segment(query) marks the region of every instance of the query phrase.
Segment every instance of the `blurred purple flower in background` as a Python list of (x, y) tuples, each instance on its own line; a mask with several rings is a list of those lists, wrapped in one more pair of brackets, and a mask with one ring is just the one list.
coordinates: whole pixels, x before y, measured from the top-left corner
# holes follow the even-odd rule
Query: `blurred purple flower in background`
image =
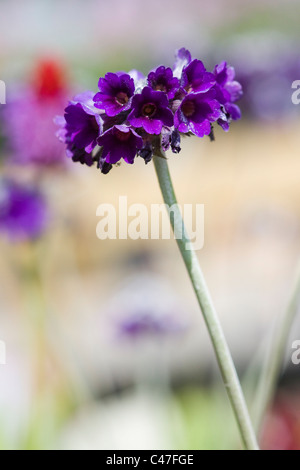
[(238, 78), (243, 90), (243, 98), (240, 105), (244, 116), (254, 120), (258, 119), (271, 122), (278, 121), (285, 121), (287, 117), (293, 118), (299, 115), (299, 108), (293, 104), (291, 99), (293, 82), (300, 79), (300, 64), (299, 43), (271, 30), (270, 32), (259, 32), (244, 34), (227, 43), (222, 49), (221, 55), (226, 55), (238, 71)]
[(179, 299), (177, 299), (171, 286), (162, 278), (146, 273), (139, 273), (139, 275), (129, 278), (125, 285), (118, 292), (111, 304), (108, 317), (114, 319), (113, 322), (118, 335), (119, 336), (132, 340), (151, 338), (165, 338), (183, 334), (189, 326), (189, 322), (183, 312), (183, 308)]
[(21, 241), (31, 239), (35, 239), (42, 235), (47, 226), (49, 216), (45, 198), (39, 190), (9, 179), (0, 180), (0, 231), (6, 234), (11, 241)]
[(65, 165), (65, 160), (61, 147), (54, 135), (56, 128), (52, 118), (59, 113), (67, 98), (67, 90), (63, 68), (56, 60), (48, 59), (39, 61), (28, 84), (19, 88), (18, 92), (11, 96), (8, 104), (4, 108), (2, 113), (4, 132), (11, 161), (18, 164), (25, 165), (41, 166)]
[(119, 326), (121, 334), (129, 338), (140, 338), (144, 336), (163, 336), (171, 334), (181, 333), (183, 329), (183, 324), (175, 321), (173, 316), (170, 312), (169, 316), (166, 314), (162, 316), (158, 315), (153, 311), (149, 310), (145, 307), (138, 311), (128, 312), (124, 319), (120, 322)]

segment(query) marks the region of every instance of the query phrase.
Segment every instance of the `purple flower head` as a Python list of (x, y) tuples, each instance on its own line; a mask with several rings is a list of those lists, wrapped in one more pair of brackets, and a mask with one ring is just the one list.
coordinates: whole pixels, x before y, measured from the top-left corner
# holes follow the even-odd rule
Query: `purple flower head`
[(223, 107), (226, 117), (218, 120), (219, 125), (226, 131), (229, 131), (229, 126), (230, 120), (237, 120), (241, 118), (241, 114), (240, 110), (238, 106), (234, 104), (237, 101), (242, 97), (243, 93), (242, 87), (240, 83), (234, 80), (235, 78), (235, 71), (233, 67), (228, 66), (226, 62), (223, 62), (216, 66), (214, 70), (214, 74), (216, 78), (216, 85), (213, 87), (216, 91), (216, 99), (220, 102)]
[(108, 116), (114, 116), (118, 114), (122, 111), (129, 110), (131, 105), (131, 99), (135, 90), (134, 80), (127, 73), (107, 73), (104, 78), (100, 78), (98, 84), (100, 92), (97, 93), (94, 97), (95, 107), (104, 110)]
[(211, 89), (216, 82), (215, 76), (211, 73), (207, 72), (201, 60), (195, 59), (186, 66), (182, 71), (181, 86), (187, 93), (192, 92), (205, 92)]
[(202, 137), (211, 133), (211, 123), (222, 117), (222, 113), (220, 109), (220, 104), (215, 98), (215, 93), (213, 89), (205, 93), (191, 93), (186, 95), (177, 111), (176, 111), (174, 119), (175, 127), (179, 132), (186, 133), (191, 132), (197, 136)]
[(149, 87), (145, 87), (141, 94), (134, 95), (132, 102), (132, 110), (128, 117), (128, 120), (131, 125), (138, 128), (142, 127), (148, 134), (160, 134), (162, 129), (163, 125), (169, 126), (173, 126), (173, 113), (168, 107), (168, 100), (166, 95), (159, 91), (154, 91)]
[(215, 67), (213, 73), (208, 73), (201, 60), (192, 59), (190, 52), (183, 48), (177, 51), (175, 63), (173, 69), (161, 65), (145, 76), (137, 70), (131, 70), (128, 74), (122, 71), (115, 73), (107, 73), (104, 78), (99, 79), (99, 92), (95, 95), (90, 91), (76, 97), (66, 109), (65, 118), (56, 118), (61, 128), (56, 135), (67, 145), (67, 154), (75, 161), (91, 166), (96, 162), (102, 173), (108, 173), (113, 166), (123, 158), (128, 163), (133, 163), (136, 156), (142, 157), (146, 164), (154, 157), (165, 157), (165, 152), (170, 149), (174, 153), (179, 153), (181, 149), (181, 134), (193, 134), (199, 137), (207, 135), (214, 141), (213, 124), (217, 122), (224, 130), (228, 130), (230, 121), (240, 117), (240, 111), (235, 103), (242, 95), (241, 85), (234, 80), (235, 76), (234, 69), (223, 62)]
[(34, 239), (42, 235), (46, 227), (48, 220), (48, 211), (44, 197), (38, 190), (31, 187), (25, 186), (10, 180), (5, 180), (0, 182), (0, 231), (5, 232), (11, 241), (21, 241), (30, 239)]
[(192, 58), (190, 53), (186, 48), (182, 48), (176, 51), (175, 59), (176, 57), (175, 63), (173, 67), (173, 75), (179, 79), (181, 78), (183, 68), (185, 67), (191, 62)]
[(110, 164), (114, 164), (123, 158), (127, 163), (132, 164), (136, 155), (138, 150), (142, 148), (143, 144), (143, 139), (131, 128), (125, 125), (116, 125), (102, 134), (98, 139), (98, 144), (103, 147), (103, 150), (101, 158), (100, 167), (103, 162)]
[(179, 78), (174, 77), (171, 68), (166, 68), (163, 66), (159, 66), (155, 71), (151, 71), (148, 76), (148, 84), (153, 90), (165, 92), (168, 98), (169, 99), (173, 99), (180, 86)]

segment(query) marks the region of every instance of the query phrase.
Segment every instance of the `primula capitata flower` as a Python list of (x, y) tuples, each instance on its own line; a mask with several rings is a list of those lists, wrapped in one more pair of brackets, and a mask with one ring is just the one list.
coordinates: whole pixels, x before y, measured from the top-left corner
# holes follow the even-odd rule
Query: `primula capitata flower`
[(215, 91), (209, 91), (206, 93), (190, 93), (184, 98), (175, 114), (174, 123), (179, 132), (186, 133), (191, 132), (197, 136), (202, 137), (205, 135), (209, 135), (211, 131), (211, 124), (223, 116), (220, 107), (220, 103), (214, 99), (215, 95)]
[(107, 73), (104, 78), (99, 79), (99, 92), (93, 96), (92, 92), (86, 92), (70, 102), (65, 111), (65, 118), (56, 119), (61, 128), (56, 135), (67, 145), (67, 153), (75, 161), (91, 166), (95, 163), (102, 173), (107, 174), (114, 164), (122, 160), (131, 165), (137, 156), (142, 158), (148, 164), (154, 155), (162, 157), (169, 148), (174, 153), (180, 153), (181, 134), (201, 137), (208, 136), (214, 141), (213, 124), (217, 123), (227, 132), (231, 121), (241, 118), (239, 107), (234, 103), (242, 96), (242, 87), (235, 79), (234, 69), (223, 62), (215, 67), (213, 74), (207, 71), (202, 61), (193, 59), (189, 51), (183, 48), (177, 51), (173, 69), (162, 65), (149, 72), (147, 79), (139, 70), (131, 70), (127, 75), (125, 72)]
[(149, 87), (145, 87), (141, 93), (134, 96), (132, 103), (132, 110), (128, 117), (128, 121), (133, 127), (142, 128), (149, 134), (160, 134), (162, 129), (163, 125), (169, 126), (173, 126), (173, 115), (168, 106), (168, 100), (166, 95), (160, 91), (154, 91)]
[(216, 82), (215, 76), (211, 73), (207, 72), (202, 61), (196, 59), (191, 62), (184, 68), (182, 72), (181, 83), (182, 88), (188, 93), (191, 92), (197, 93), (198, 92), (205, 92), (211, 89)]
[(216, 91), (216, 98), (221, 104), (226, 115), (226, 119), (219, 119), (218, 124), (226, 131), (230, 130), (229, 129), (230, 120), (237, 120), (241, 118), (240, 108), (237, 105), (233, 104), (242, 97), (243, 93), (242, 87), (240, 83), (234, 80), (235, 78), (235, 71), (233, 67), (228, 66), (226, 62), (222, 62), (214, 68), (214, 73), (216, 80), (216, 84), (214, 88)]
[(105, 132), (98, 140), (98, 144), (103, 147), (102, 160), (106, 160), (106, 163), (113, 164), (117, 163), (122, 157), (127, 163), (132, 164), (136, 155), (137, 151), (142, 148), (143, 144), (143, 140), (134, 130), (127, 126), (123, 125), (119, 126), (117, 125), (110, 129)]
[(121, 112), (129, 109), (131, 104), (131, 99), (134, 93), (135, 87), (133, 78), (131, 78), (129, 74), (122, 73), (118, 74), (114, 73), (107, 73), (104, 78), (100, 78), (98, 86), (100, 91), (94, 96), (95, 107), (105, 111), (108, 116), (115, 116)]
[(54, 122), (61, 127), (57, 133), (59, 139), (67, 144), (66, 152), (68, 157), (72, 158), (73, 162), (78, 162), (92, 166), (94, 162), (91, 154), (97, 143), (97, 139), (102, 131), (102, 121), (98, 110), (95, 108), (93, 100), (94, 93), (91, 91), (86, 91), (73, 99), (65, 109), (65, 113), (64, 117), (57, 116)]
[(168, 99), (173, 99), (180, 86), (179, 78), (174, 77), (171, 68), (167, 68), (163, 66), (159, 66), (156, 70), (149, 73), (148, 76), (148, 85), (154, 90), (158, 91), (162, 91), (167, 94)]

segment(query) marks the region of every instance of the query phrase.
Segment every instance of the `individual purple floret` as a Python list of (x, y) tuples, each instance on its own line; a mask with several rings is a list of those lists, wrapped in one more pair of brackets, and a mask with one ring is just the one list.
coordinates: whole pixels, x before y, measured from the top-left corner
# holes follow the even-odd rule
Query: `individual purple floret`
[(112, 128), (101, 135), (98, 140), (98, 144), (103, 147), (103, 150), (100, 163), (105, 162), (109, 164), (114, 164), (123, 158), (127, 163), (132, 164), (136, 155), (138, 150), (142, 148), (143, 144), (143, 139), (130, 127), (123, 125), (117, 125)]
[(95, 107), (105, 111), (108, 116), (114, 116), (123, 111), (130, 109), (131, 103), (131, 99), (134, 93), (135, 89), (134, 81), (129, 74), (121, 73), (107, 73), (104, 78), (100, 78), (98, 85), (100, 91), (94, 97)]
[(13, 181), (8, 179), (0, 181), (0, 231), (4, 233), (13, 241), (21, 241), (31, 239), (35, 239), (41, 236), (46, 228), (48, 220), (48, 210), (44, 196), (38, 190)]
[(102, 121), (98, 111), (94, 106), (93, 100), (94, 92), (88, 91), (75, 97), (73, 101), (66, 107), (64, 118), (60, 117), (56, 118), (56, 122), (61, 128), (57, 133), (58, 137), (67, 144), (67, 155), (75, 161), (87, 164), (89, 167), (94, 163), (91, 154), (97, 143), (97, 139), (102, 131)]
[(128, 120), (131, 125), (137, 128), (143, 128), (148, 134), (160, 134), (163, 126), (173, 126), (173, 115), (168, 106), (168, 100), (165, 94), (158, 91), (154, 91), (149, 87), (145, 87), (141, 94), (135, 95), (132, 101), (132, 110), (128, 117)]
[(187, 93), (192, 92), (205, 92), (211, 89), (216, 82), (215, 76), (211, 73), (207, 72), (202, 62), (202, 61), (196, 59), (191, 62), (183, 69), (182, 74), (181, 81), (181, 85)]
[(214, 88), (216, 91), (216, 98), (221, 104), (223, 108), (226, 115), (226, 119), (219, 119), (218, 122), (225, 131), (229, 131), (229, 126), (230, 120), (237, 120), (241, 118), (240, 108), (236, 105), (234, 103), (240, 99), (243, 94), (242, 87), (239, 82), (235, 81), (235, 71), (233, 67), (228, 66), (226, 62), (222, 62), (214, 68), (214, 73), (216, 80), (216, 84)]
[(215, 99), (215, 94), (214, 89), (205, 93), (191, 93), (186, 95), (177, 111), (176, 111), (174, 119), (175, 128), (182, 133), (186, 133), (191, 132), (197, 136), (202, 137), (211, 133), (211, 124), (223, 116), (223, 114), (220, 109), (220, 103)]
[(185, 67), (191, 62), (192, 58), (190, 53), (187, 49), (183, 48), (177, 50), (175, 56), (175, 60), (176, 58), (173, 68), (173, 73), (174, 77), (181, 78), (183, 68)]
[(163, 91), (167, 96), (169, 100), (174, 98), (175, 94), (178, 90), (180, 86), (179, 78), (174, 77), (171, 68), (167, 68), (163, 66), (159, 66), (156, 70), (150, 72), (148, 76), (148, 85), (154, 90), (159, 91)]

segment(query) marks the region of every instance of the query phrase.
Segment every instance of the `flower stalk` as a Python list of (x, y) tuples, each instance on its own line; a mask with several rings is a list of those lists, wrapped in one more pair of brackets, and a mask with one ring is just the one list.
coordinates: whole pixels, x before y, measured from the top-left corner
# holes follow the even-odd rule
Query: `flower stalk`
[(191, 246), (191, 242), (184, 228), (184, 223), (177, 202), (168, 166), (167, 160), (163, 158), (155, 156), (153, 160), (160, 187), (164, 201), (169, 207), (173, 206), (174, 212), (174, 217), (170, 219), (174, 233), (181, 233), (182, 237), (176, 240), (187, 270), (207, 327), (213, 346), (223, 380), (229, 399), (231, 403), (244, 447), (248, 450), (259, 450), (255, 435), (243, 393), (236, 371), (226, 340), (209, 292), (201, 269), (195, 252), (191, 249), (187, 250), (186, 246)]
[(265, 414), (269, 407), (273, 399), (280, 374), (283, 362), (286, 346), (291, 329), (293, 323), (296, 315), (299, 310), (300, 296), (300, 264), (298, 270), (286, 309), (284, 313), (278, 321), (276, 325), (273, 337), (265, 360), (261, 371), (256, 393), (255, 400), (254, 418), (253, 419), (255, 428), (258, 434), (259, 435)]

